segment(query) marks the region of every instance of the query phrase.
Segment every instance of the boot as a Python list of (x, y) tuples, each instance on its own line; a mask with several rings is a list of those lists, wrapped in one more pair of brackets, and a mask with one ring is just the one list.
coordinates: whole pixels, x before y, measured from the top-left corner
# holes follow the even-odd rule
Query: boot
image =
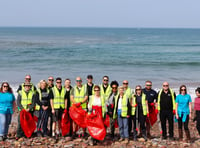
[(178, 129), (179, 135), (179, 141), (182, 141), (183, 139), (183, 133), (182, 129)]
[(189, 130), (185, 130), (186, 138), (186, 142), (189, 143), (191, 142), (190, 131)]
[(146, 130), (144, 128), (142, 131), (142, 135), (145, 140), (146, 141), (147, 141)]

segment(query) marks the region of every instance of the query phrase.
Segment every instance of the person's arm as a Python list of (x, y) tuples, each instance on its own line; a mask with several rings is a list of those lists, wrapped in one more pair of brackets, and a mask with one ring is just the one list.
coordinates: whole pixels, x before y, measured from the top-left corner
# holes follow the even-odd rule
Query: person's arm
[(65, 93), (65, 109), (67, 109), (67, 101), (68, 101), (67, 97), (67, 93)]
[(18, 106), (20, 110), (24, 109), (21, 103), (21, 99), (22, 99), (20, 94), (18, 94), (17, 101), (17, 106)]
[(88, 98), (88, 90), (86, 88), (86, 91), (84, 99), (81, 103), (83, 103), (87, 102)]
[(190, 109), (189, 117), (191, 120), (192, 114), (192, 104), (193, 103), (189, 102), (189, 111)]
[(50, 105), (52, 110), (52, 114), (54, 114), (55, 113), (53, 100), (54, 96), (53, 95), (53, 91), (51, 89), (49, 95), (50, 101)]
[(146, 102), (147, 112), (147, 116), (149, 114), (148, 101), (149, 100), (144, 101)]
[(42, 104), (39, 98), (39, 93), (37, 91), (35, 95), (35, 100), (37, 104), (38, 104), (41, 108)]
[(22, 91), (22, 86), (20, 84), (19, 87), (17, 90), (18, 93), (21, 89)]
[(73, 104), (77, 103), (76, 102), (74, 99), (74, 88), (72, 88), (70, 92), (70, 100), (72, 103)]
[(34, 108), (36, 104), (36, 95), (34, 94), (32, 98), (32, 102), (29, 106), (28, 109), (29, 107), (29, 111), (34, 109)]
[(178, 103), (176, 103), (176, 118), (178, 119), (179, 118), (178, 115)]

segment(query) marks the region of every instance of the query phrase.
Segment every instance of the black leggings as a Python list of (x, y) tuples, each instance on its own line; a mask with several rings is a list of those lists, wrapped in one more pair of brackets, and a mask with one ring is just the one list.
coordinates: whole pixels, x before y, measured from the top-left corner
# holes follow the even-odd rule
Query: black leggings
[(189, 130), (188, 127), (189, 119), (189, 115), (187, 115), (185, 122), (182, 122), (183, 114), (182, 116), (178, 118), (178, 129), (182, 129), (182, 124), (184, 124), (184, 130)]
[(198, 132), (200, 136), (200, 111), (196, 111), (196, 118), (197, 122), (196, 123), (196, 127), (198, 131)]

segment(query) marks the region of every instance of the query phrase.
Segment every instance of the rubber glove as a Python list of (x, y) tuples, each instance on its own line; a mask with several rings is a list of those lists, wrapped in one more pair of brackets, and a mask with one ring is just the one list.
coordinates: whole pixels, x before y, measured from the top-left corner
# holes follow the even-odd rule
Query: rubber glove
[(78, 103), (76, 103), (76, 107), (78, 107), (82, 104), (80, 102)]

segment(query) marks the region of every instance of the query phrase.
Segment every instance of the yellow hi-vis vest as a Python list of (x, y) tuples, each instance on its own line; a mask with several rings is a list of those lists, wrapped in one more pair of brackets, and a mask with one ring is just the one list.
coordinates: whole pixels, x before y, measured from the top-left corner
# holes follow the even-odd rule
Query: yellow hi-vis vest
[(107, 87), (106, 92), (104, 92), (103, 84), (100, 85), (100, 89), (101, 97), (102, 95), (105, 99), (106, 100), (107, 100), (111, 92), (111, 88), (109, 84)]
[(34, 94), (32, 90), (29, 91), (28, 94), (23, 90), (22, 90), (20, 91), (19, 92), (20, 96), (21, 94), (21, 105), (22, 105), (24, 109), (28, 109), (28, 105), (32, 104), (32, 99)]
[[(175, 104), (174, 91), (171, 89), (169, 89), (170, 93), (172, 98), (173, 110), (175, 110)], [(164, 89), (161, 89), (158, 95), (158, 108), (157, 108), (160, 112), (160, 102), (161, 94), (163, 90)], [(166, 103), (166, 105), (167, 105), (167, 104)]]
[[(79, 89), (76, 85), (74, 88), (74, 99), (76, 103), (78, 103), (82, 102), (85, 98), (87, 86), (86, 88), (85, 85), (82, 85), (81, 90), (79, 90)], [(87, 107), (86, 101), (85, 103), (82, 103), (81, 105), (83, 109), (86, 109)]]
[(132, 97), (132, 91), (130, 87), (129, 87), (125, 90), (124, 94), (125, 92), (125, 96), (126, 94), (129, 99), (130, 101)]
[(65, 107), (65, 96), (66, 90), (63, 86), (61, 92), (61, 94), (59, 91), (57, 87), (55, 85), (52, 89), (53, 94), (54, 96), (53, 103), (54, 109), (60, 109), (60, 108), (64, 109)]
[[(102, 109), (102, 117), (104, 118), (106, 111), (105, 101), (104, 97), (100, 96)], [(89, 104), (89, 108), (92, 108), (94, 101), (94, 97), (96, 96), (93, 95), (91, 96), (90, 97), (89, 102), (88, 106)]]
[[(41, 102), (42, 98), (42, 94), (40, 89), (37, 89), (37, 91), (39, 95), (39, 99)], [(40, 107), (37, 103), (36, 106), (35, 110), (40, 110)], [(49, 89), (47, 89), (47, 93), (49, 93)]]
[[(147, 111), (146, 96), (143, 92), (142, 94), (142, 99), (141, 104), (142, 102), (143, 115), (147, 115), (148, 112)], [(136, 105), (136, 96), (134, 95), (132, 95), (132, 104), (135, 105)], [(135, 115), (136, 109), (136, 107), (130, 107), (132, 108), (131, 111), (131, 115)]]
[[(127, 115), (128, 111), (128, 99), (129, 99), (126, 94), (124, 94), (122, 100), (121, 104), (122, 103), (121, 113), (121, 117), (127, 117), (128, 113)], [(119, 99), (119, 93), (115, 98), (115, 104), (114, 108), (113, 119), (116, 119), (117, 117), (117, 108), (118, 104), (117, 106)]]
[[(34, 85), (33, 83), (29, 83), (32, 85), (31, 88), (32, 92), (34, 92), (35, 94)], [(22, 90), (25, 90), (24, 85), (26, 83), (23, 83), (21, 84)]]

